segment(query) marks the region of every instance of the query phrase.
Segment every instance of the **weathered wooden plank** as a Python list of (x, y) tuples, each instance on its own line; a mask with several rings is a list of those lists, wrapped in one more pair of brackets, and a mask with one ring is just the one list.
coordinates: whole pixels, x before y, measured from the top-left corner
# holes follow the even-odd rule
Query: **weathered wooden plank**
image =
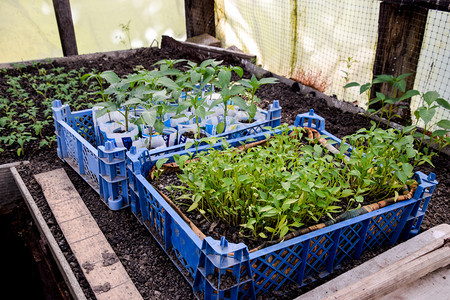
[(78, 55), (77, 45), (70, 7), (70, 0), (53, 0), (53, 4), (57, 22), (60, 39), (64, 56)]
[(95, 294), (98, 299), (142, 299), (142, 298), (129, 276), (95, 221), (86, 207), (83, 201), (63, 169), (58, 169), (52, 171), (35, 175), (36, 179), (41, 186), (45, 197), (67, 241), (83, 271), (86, 278)]
[(194, 51), (196, 55), (203, 54), (204, 58), (211, 58), (214, 54), (235, 56), (236, 57), (249, 60), (256, 59), (256, 56), (237, 51), (208, 46), (187, 42), (180, 42), (170, 37), (166, 36), (162, 36), (161, 48), (167, 47), (185, 52)]
[(450, 246), (447, 241), (450, 236), (448, 234), (441, 238), (401, 260), (377, 272), (338, 291), (326, 298), (326, 300), (343, 299), (377, 299), (393, 291), (402, 286), (410, 283), (440, 268), (445, 267), (450, 264)]

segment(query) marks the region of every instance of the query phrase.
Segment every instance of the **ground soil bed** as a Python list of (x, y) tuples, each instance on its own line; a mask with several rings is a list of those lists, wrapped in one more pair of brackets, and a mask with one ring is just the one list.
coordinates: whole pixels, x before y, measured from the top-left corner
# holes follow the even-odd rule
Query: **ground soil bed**
[[(66, 164), (60, 161), (56, 154), (56, 148), (40, 149), (31, 143), (25, 150), (25, 156), (17, 158), (14, 149), (7, 148), (1, 155), (0, 164), (21, 160), (30, 160), (30, 165), (18, 167), (19, 171), (74, 271), (88, 299), (96, 299), (91, 291), (54, 218), (33, 175), (58, 168), (64, 168), (103, 232), (117, 254), (144, 299), (193, 299), (194, 297), (190, 286), (147, 230), (137, 220), (128, 209), (116, 212), (112, 212), (101, 202), (97, 193)], [(299, 95), (284, 84), (280, 83), (275, 85), (266, 85), (259, 90), (258, 95), (262, 100), (261, 107), (265, 110), (273, 100), (279, 100), (282, 108), (282, 122), (292, 125), (297, 114), (307, 112), (311, 107), (326, 120), (326, 129), (340, 138), (361, 128), (370, 126), (369, 120), (363, 116), (343, 112), (338, 109), (327, 106), (326, 101), (311, 95)], [(113, 58), (103, 55), (88, 59), (71, 59), (68, 63), (58, 62), (51, 65), (42, 65), (43, 68), (64, 67), (66, 71), (83, 67), (101, 70), (113, 70), (120, 75), (132, 72), (135, 66), (140, 65), (146, 68), (151, 68), (153, 63), (164, 58), (187, 58), (198, 62), (205, 57), (196, 57), (194, 53), (183, 53), (183, 51), (161, 50), (151, 48), (132, 51), (127, 59)], [(430, 166), (422, 166), (417, 169), (427, 173), (434, 171), (439, 182), (422, 225), (422, 230), (444, 223), (450, 223), (450, 212), (448, 202), (450, 191), (449, 157), (441, 155), (433, 158), (436, 169), (433, 170)], [(272, 297), (290, 299), (357, 265), (387, 249), (386, 247), (365, 254), (358, 260), (348, 262), (330, 276), (302, 288), (298, 286), (287, 286), (271, 295), (262, 298)], [(0, 97), (5, 96), (8, 85), (4, 76), (0, 76)], [(225, 57), (226, 62), (236, 65), (238, 61), (231, 57)], [(28, 67), (20, 72), (37, 72), (36, 68)], [(49, 126), (44, 129), (44, 134), (51, 134), (53, 128)], [(17, 74), (19, 70), (14, 69), (5, 71), (11, 75)], [(32, 88), (28, 86), (30, 97), (36, 97)], [(245, 77), (251, 77), (246, 71)]]

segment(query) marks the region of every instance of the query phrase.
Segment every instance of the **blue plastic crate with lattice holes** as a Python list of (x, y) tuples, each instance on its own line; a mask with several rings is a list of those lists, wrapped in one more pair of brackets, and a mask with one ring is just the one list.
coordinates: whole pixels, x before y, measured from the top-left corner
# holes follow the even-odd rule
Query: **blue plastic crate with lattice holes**
[(116, 148), (113, 143), (108, 142), (103, 146), (98, 147), (93, 120), (92, 109), (88, 109), (75, 112), (71, 112), (70, 108), (67, 104), (63, 105), (60, 100), (55, 100), (52, 106), (55, 125), (55, 131), (57, 139), (57, 152), (59, 157), (70, 165), (92, 188), (99, 193), (102, 200), (110, 209), (115, 210), (121, 209), (129, 206), (127, 173), (126, 166), (126, 148)]
[[(411, 199), (398, 202), (388, 206), (282, 242), (259, 250), (255, 249), (251, 250), (244, 244), (229, 243), (223, 238), (219, 241), (206, 236), (181, 215), (176, 208), (163, 198), (145, 178), (150, 167), (161, 157), (171, 157), (172, 153), (162, 153), (154, 157), (145, 152), (134, 151), (128, 152), (128, 171), (130, 175), (130, 191), (133, 191), (132, 204), (139, 219), (147, 228), (191, 285), (196, 296), (201, 299), (255, 299), (259, 296), (272, 293), (291, 284), (297, 286), (307, 284), (330, 273), (345, 260), (357, 259), (365, 249), (374, 249), (383, 244), (394, 244), (400, 237), (405, 239), (417, 233), (431, 197), (437, 183), (434, 174), (426, 175), (420, 172), (414, 173), (414, 178), (419, 184)], [(311, 127), (340, 144), (340, 140), (325, 130), (325, 120), (312, 111), (298, 116), (295, 125)], [(237, 145), (248, 140), (248, 136), (230, 140), (230, 145)], [(259, 140), (265, 138), (265, 133), (258, 133), (251, 136), (252, 140)], [(208, 146), (196, 150), (207, 151)]]
[[(99, 193), (102, 200), (110, 209), (116, 210), (128, 207), (130, 203), (130, 196), (132, 203), (132, 210), (136, 215), (136, 192), (133, 188), (135, 180), (133, 172), (127, 172), (126, 161), (127, 148), (117, 146), (113, 140), (109, 140), (97, 132), (95, 128), (92, 109), (73, 112), (67, 104), (62, 104), (60, 100), (55, 100), (52, 107), (57, 141), (57, 152), (59, 157), (70, 165), (93, 189)], [(252, 123), (243, 128), (218, 135), (220, 138), (235, 139), (240, 137), (251, 136), (259, 132), (265, 131), (267, 126), (275, 127), (281, 124), (281, 108), (276, 99), (263, 114), (267, 115), (265, 120)], [(164, 153), (176, 153), (185, 150), (185, 145), (176, 145), (160, 150), (145, 151), (148, 157), (153, 156), (158, 156)], [(131, 191), (127, 190), (130, 185)], [(127, 184), (130, 179), (131, 184)]]

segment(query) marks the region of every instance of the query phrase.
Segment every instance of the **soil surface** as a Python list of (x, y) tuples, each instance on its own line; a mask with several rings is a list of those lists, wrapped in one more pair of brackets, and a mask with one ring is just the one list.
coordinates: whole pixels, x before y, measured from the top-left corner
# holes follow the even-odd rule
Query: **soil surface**
[[(97, 193), (66, 164), (59, 160), (56, 153), (56, 147), (49, 149), (40, 149), (31, 145), (25, 152), (25, 157), (16, 158), (15, 151), (7, 150), (1, 154), (0, 164), (21, 160), (29, 160), (30, 164), (19, 168), (20, 173), (43, 214), (62, 250), (73, 269), (88, 299), (95, 299), (94, 295), (82, 273), (81, 269), (73, 255), (53, 216), (33, 175), (58, 168), (64, 168), (89, 209), (144, 299), (195, 299), (191, 287), (151, 235), (137, 220), (128, 209), (112, 212), (101, 202)], [(293, 124), (297, 114), (307, 112), (310, 108), (326, 119), (326, 129), (339, 137), (353, 133), (363, 127), (370, 128), (370, 122), (366, 117), (349, 113), (327, 106), (326, 101), (312, 95), (300, 95), (293, 91), (286, 85), (281, 83), (273, 85), (265, 85), (258, 92), (258, 97), (262, 98), (261, 107), (266, 109), (273, 100), (279, 100), (282, 108), (282, 122)], [(128, 74), (138, 65), (149, 68), (160, 59), (169, 58), (185, 58), (198, 62), (206, 57), (197, 57), (193, 51), (188, 53), (178, 50), (147, 48), (135, 51), (126, 59), (111, 58), (105, 55), (95, 59), (83, 60), (71, 60), (67, 63), (59, 62), (40, 66), (45, 68), (62, 67), (67, 71), (84, 67), (88, 70), (94, 68), (100, 71), (113, 70), (120, 75)], [(430, 203), (422, 225), (422, 231), (443, 223), (450, 223), (450, 212), (448, 203), (450, 196), (450, 159), (444, 154), (433, 158), (436, 169), (423, 165), (417, 169), (425, 173), (435, 172), (439, 184)], [(388, 246), (364, 254), (360, 259), (344, 263), (339, 270), (327, 277), (301, 288), (297, 285), (288, 286), (262, 298), (291, 299), (386, 250)], [(0, 98), (7, 85), (5, 81), (0, 75)], [(223, 57), (226, 63), (237, 65), (239, 60), (230, 57)], [(34, 69), (29, 67), (21, 72), (38, 72)], [(8, 74), (15, 75), (18, 70), (7, 70)], [(44, 133), (53, 132), (49, 126)], [(28, 92), (31, 96), (34, 92), (31, 88)], [(245, 77), (250, 78), (250, 74), (246, 72)]]

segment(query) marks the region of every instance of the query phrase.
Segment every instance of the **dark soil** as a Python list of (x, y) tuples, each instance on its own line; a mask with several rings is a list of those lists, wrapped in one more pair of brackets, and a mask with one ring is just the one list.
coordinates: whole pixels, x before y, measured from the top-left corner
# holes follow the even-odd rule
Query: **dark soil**
[[(136, 219), (128, 209), (112, 212), (101, 202), (97, 193), (67, 165), (58, 159), (55, 147), (51, 149), (40, 149), (32, 144), (25, 150), (26, 156), (19, 159), (29, 160), (30, 164), (19, 168), (20, 173), (48, 223), (63, 252), (73, 269), (88, 299), (95, 299), (94, 294), (87, 283), (78, 264), (66, 242), (43, 196), (42, 191), (32, 175), (59, 168), (64, 168), (123, 265), (140, 292), (145, 299), (193, 299), (194, 295), (190, 286), (147, 230)], [(326, 129), (339, 137), (353, 133), (361, 128), (370, 126), (369, 120), (363, 116), (343, 112), (337, 108), (328, 107), (325, 100), (309, 95), (299, 95), (283, 84), (264, 85), (257, 94), (262, 100), (261, 107), (266, 109), (273, 100), (279, 100), (282, 108), (282, 121), (292, 125), (297, 114), (307, 112), (310, 108), (326, 119)], [(92, 68), (102, 71), (110, 69), (121, 75), (132, 72), (135, 66), (140, 65), (146, 68), (151, 68), (153, 63), (164, 58), (186, 58), (199, 62), (206, 57), (196, 57), (195, 52), (185, 53), (181, 51), (161, 50), (150, 48), (131, 52), (131, 56), (126, 59), (115, 59), (104, 55), (97, 59), (81, 60), (72, 60), (67, 63), (57, 62), (51, 66), (43, 65), (44, 69), (62, 65), (68, 70), (84, 67), (88, 70)], [(422, 225), (422, 231), (443, 223), (450, 223), (450, 212), (448, 203), (450, 196), (449, 185), (450, 187), (449, 157), (441, 155), (433, 158), (436, 170), (429, 166), (418, 167), (423, 173), (435, 172), (440, 183), (437, 187)], [(262, 298), (291, 299), (386, 250), (388, 246), (365, 254), (360, 259), (345, 263), (342, 267), (330, 276), (302, 288), (297, 285), (289, 286)], [(7, 150), (1, 154), (0, 163), (6, 163), (19, 160), (13, 150)], [(5, 80), (0, 76), (0, 98), (6, 86)], [(236, 65), (238, 61), (231, 57), (224, 57), (225, 61)], [(29, 67), (23, 72), (38, 72), (34, 69)], [(10, 75), (16, 74), (18, 70), (7, 70)], [(52, 132), (50, 127), (44, 134)], [(32, 95), (34, 90), (27, 91)], [(251, 77), (247, 72), (246, 77)], [(20, 218), (19, 212), (16, 218)]]
[(193, 131), (190, 131), (183, 133), (182, 136), (188, 139), (193, 139), (198, 138), (196, 139), (206, 138), (207, 136), (203, 133), (199, 133), (197, 137), (196, 138), (196, 133), (192, 132)]

